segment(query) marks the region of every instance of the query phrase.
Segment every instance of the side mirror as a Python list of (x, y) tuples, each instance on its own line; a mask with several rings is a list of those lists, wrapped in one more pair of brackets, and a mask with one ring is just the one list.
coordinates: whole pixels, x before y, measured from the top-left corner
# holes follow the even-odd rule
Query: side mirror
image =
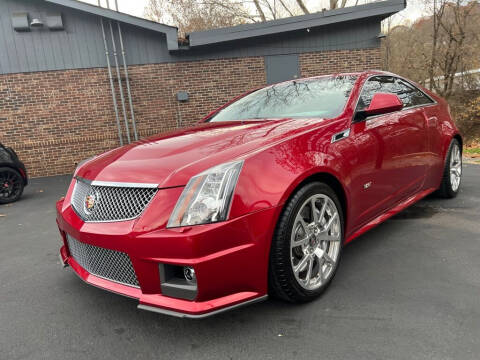
[(368, 108), (364, 110), (365, 115), (369, 116), (385, 114), (393, 112), (402, 110), (403, 106), (402, 102), (397, 95), (389, 93), (376, 93), (373, 97), (371, 102)]

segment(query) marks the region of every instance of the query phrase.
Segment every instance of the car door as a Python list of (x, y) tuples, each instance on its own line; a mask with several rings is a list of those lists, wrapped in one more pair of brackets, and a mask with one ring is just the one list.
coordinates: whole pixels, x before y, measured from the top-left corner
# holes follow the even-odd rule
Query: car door
[(365, 119), (354, 119), (351, 129), (351, 135), (357, 150), (357, 168), (351, 178), (352, 191), (356, 203), (352, 205), (353, 218), (357, 220), (355, 225), (360, 226), (372, 219), (414, 193), (420, 189), (425, 178), (427, 162), (425, 155), (427, 151), (426, 120), (422, 108), (412, 103), (412, 94), (415, 90), (402, 80), (391, 76), (375, 76), (368, 79), (364, 85), (357, 106), (358, 112), (368, 107), (375, 93), (392, 93), (400, 97), (404, 105), (403, 110), (381, 115), (369, 117)]

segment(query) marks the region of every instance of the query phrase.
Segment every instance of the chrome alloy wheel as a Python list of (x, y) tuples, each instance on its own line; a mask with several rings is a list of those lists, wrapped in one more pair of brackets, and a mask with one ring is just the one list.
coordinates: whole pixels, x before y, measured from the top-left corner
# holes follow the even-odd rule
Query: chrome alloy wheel
[(317, 289), (329, 280), (333, 273), (339, 258), (342, 234), (340, 218), (337, 207), (333, 201), (329, 196), (322, 194), (318, 194), (310, 197), (303, 203), (295, 219), (291, 235), (290, 249), (291, 265), (297, 282), (306, 290), (313, 290)]
[(451, 154), (450, 159), (450, 181), (452, 189), (455, 193), (457, 191), (460, 185), (462, 170), (462, 159), (460, 150), (458, 145), (454, 144)]

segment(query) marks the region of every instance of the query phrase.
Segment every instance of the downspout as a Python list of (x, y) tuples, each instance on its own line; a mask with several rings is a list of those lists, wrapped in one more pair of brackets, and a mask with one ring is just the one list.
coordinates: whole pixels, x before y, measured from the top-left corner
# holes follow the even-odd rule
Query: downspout
[(122, 106), (127, 137), (128, 143), (131, 143), (130, 133), (127, 116), (124, 96), (119, 65), (118, 60), (114, 35), (113, 29), (111, 21), (109, 21), (109, 25), (112, 39), (112, 45), (115, 63), (118, 81), (119, 86), (119, 90)]

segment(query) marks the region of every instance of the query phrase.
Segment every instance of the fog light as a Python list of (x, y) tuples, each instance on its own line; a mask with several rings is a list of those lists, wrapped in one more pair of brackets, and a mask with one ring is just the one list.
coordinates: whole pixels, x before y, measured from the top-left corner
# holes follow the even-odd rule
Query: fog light
[(194, 300), (197, 295), (197, 284), (196, 275), (193, 267), (189, 266), (167, 264), (159, 263), (159, 268), (160, 282), (162, 295), (177, 298), (189, 300)]
[(194, 268), (186, 266), (188, 267), (184, 267), (183, 272), (184, 272), (184, 276), (187, 282), (191, 284), (197, 283), (196, 282), (196, 277), (195, 273)]

